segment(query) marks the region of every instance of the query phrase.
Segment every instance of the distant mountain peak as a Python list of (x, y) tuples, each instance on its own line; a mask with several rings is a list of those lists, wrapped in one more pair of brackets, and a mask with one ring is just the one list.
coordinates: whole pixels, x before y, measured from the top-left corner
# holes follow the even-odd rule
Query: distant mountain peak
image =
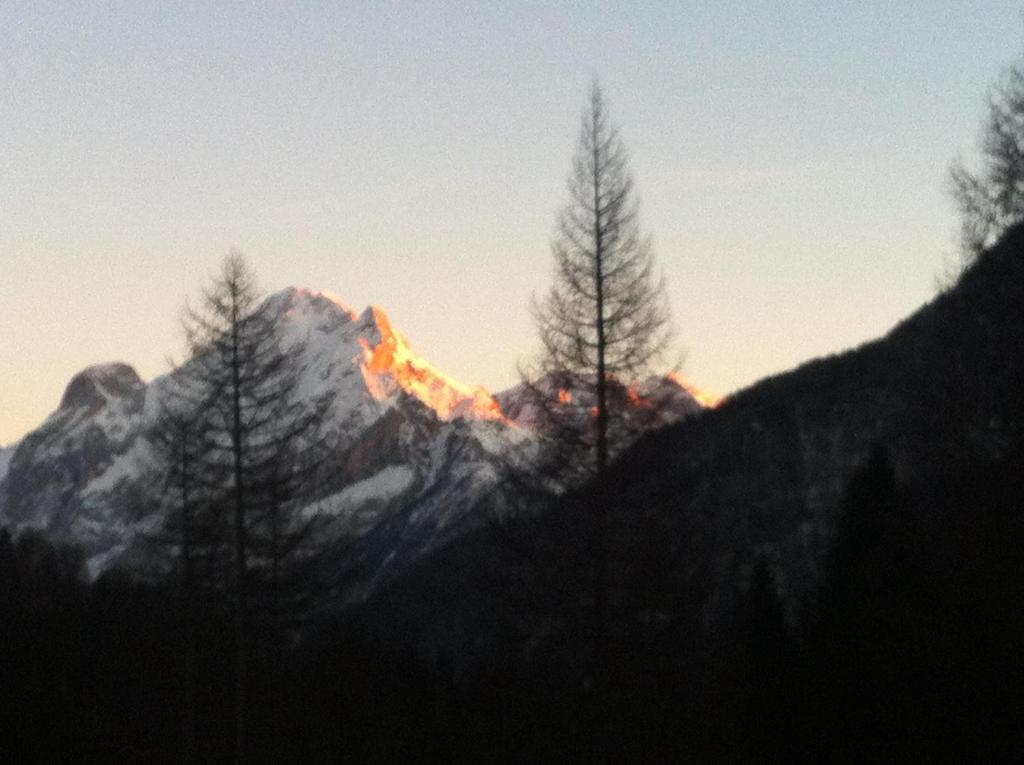
[(336, 321), (341, 320), (354, 321), (357, 317), (355, 313), (340, 297), (331, 292), (316, 290), (302, 286), (290, 286), (272, 294), (266, 298), (265, 304), (272, 314), (283, 320), (293, 323), (314, 319), (322, 320), (326, 319)]
[(379, 402), (390, 401), (400, 392), (410, 395), (431, 409), (439, 419), (502, 420), (502, 414), (497, 401), (483, 387), (467, 385), (443, 373), (412, 350), (406, 337), (394, 328), (386, 311), (380, 305), (370, 305), (357, 315), (341, 298), (332, 293), (293, 285), (267, 297), (271, 315), (278, 317), (282, 339), (288, 344), (302, 345), (314, 341), (306, 352), (307, 363), (323, 372), (331, 364), (346, 367), (350, 363), (357, 367), (370, 398)]
[(412, 350), (406, 338), (392, 327), (389, 317), (380, 306), (370, 305), (359, 317), (367, 332), (358, 338), (364, 354), (362, 367), (364, 378), (372, 395), (379, 399), (387, 397), (396, 386), (432, 409), (440, 419), (448, 420), (454, 417), (489, 420), (503, 420), (501, 409), (496, 399), (481, 386), (471, 386), (458, 381), (443, 373)]
[[(502, 413), (502, 394), (493, 395), (481, 386), (463, 383), (442, 372), (413, 350), (404, 334), (395, 329), (385, 309), (373, 303), (357, 315), (344, 300), (332, 293), (300, 286), (291, 286), (271, 295), (268, 299), (282, 320), (285, 337), (297, 340), (307, 338), (314, 329), (326, 333), (336, 345), (356, 343), (359, 351), (351, 361), (358, 366), (369, 394), (376, 401), (390, 400), (399, 390), (426, 404), (442, 421), (457, 418), (500, 421), (510, 424), (518, 418)], [(645, 381), (636, 393), (645, 399), (653, 395), (662, 404), (667, 403), (666, 396), (675, 399), (681, 394), (692, 398), (702, 407), (716, 407), (722, 398), (694, 386), (676, 372), (666, 376)], [(343, 335), (333, 334), (344, 325)]]
[(59, 406), (59, 410), (97, 409), (105, 405), (112, 399), (120, 399), (140, 394), (146, 386), (132, 366), (120, 362), (90, 366), (76, 374), (67, 385)]
[(671, 372), (666, 377), (690, 394), (696, 401), (706, 408), (716, 408), (724, 401), (724, 397), (696, 386), (677, 372)]

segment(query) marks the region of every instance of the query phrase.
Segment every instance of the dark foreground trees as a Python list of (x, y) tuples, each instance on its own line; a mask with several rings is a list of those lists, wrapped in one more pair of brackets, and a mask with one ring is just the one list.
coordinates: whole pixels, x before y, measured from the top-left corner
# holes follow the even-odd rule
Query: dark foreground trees
[(259, 601), (260, 632), (264, 637), (280, 631), (286, 596), (298, 590), (285, 588), (286, 577), (309, 562), (317, 517), (308, 512), (316, 474), (326, 452), (320, 429), (324, 407), (300, 398), (298, 369), (291, 360), (299, 348), (283, 346), (272, 305), (259, 295), (253, 275), (241, 255), (235, 253), (224, 260), (220, 274), (203, 293), (200, 307), (186, 310), (185, 329), (190, 357), (166, 386), (161, 426), (165, 450), (169, 455), (178, 508), (168, 516), (175, 520), (184, 586), (195, 594), (197, 557), (204, 561), (205, 586), (231, 594), (235, 648), (235, 763), (245, 762), (248, 752), (248, 702), (255, 605)]

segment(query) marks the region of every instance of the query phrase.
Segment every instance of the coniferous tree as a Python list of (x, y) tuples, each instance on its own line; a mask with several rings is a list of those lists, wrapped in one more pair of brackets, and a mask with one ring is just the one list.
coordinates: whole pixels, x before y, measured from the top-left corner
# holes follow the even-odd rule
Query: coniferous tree
[(663, 357), (672, 337), (664, 281), (656, 278), (649, 240), (642, 234), (627, 154), (618, 130), (610, 120), (600, 87), (593, 83), (568, 181), (569, 201), (559, 217), (552, 247), (555, 279), (546, 296), (532, 306), (542, 349), (533, 368), (524, 371), (527, 399), (534, 408), (540, 443), (531, 463), (556, 491), (593, 482), (590, 500), (593, 534), (595, 665), (603, 664), (606, 649), (609, 589), (608, 508), (603, 498), (609, 459), (637, 436), (644, 408), (633, 406), (629, 386)]
[(741, 650), (738, 658), (740, 677), (740, 692), (745, 701), (743, 725), (747, 745), (752, 747), (754, 756), (785, 759), (781, 754), (787, 738), (787, 721), (791, 713), (788, 695), (792, 669), (790, 640), (775, 575), (767, 561), (761, 558), (754, 567), (744, 603), (739, 632)]
[(918, 701), (910, 640), (915, 626), (915, 613), (921, 604), (920, 577), (914, 558), (913, 541), (917, 538), (908, 495), (897, 479), (887, 449), (876, 444), (864, 465), (850, 477), (842, 502), (842, 514), (829, 559), (828, 576), (819, 604), (820, 617), (814, 642), (820, 678), (826, 689), (827, 721), (837, 727), (829, 736), (838, 741), (859, 741), (866, 746), (883, 746), (887, 740), (903, 740), (908, 713)]
[(177, 575), (177, 622), (180, 654), (182, 722), (182, 753), (184, 762), (195, 762), (199, 752), (198, 732), (199, 703), (198, 636), (204, 605), (210, 603), (212, 594), (222, 595), (225, 589), (226, 539), (223, 526), (226, 473), (212, 456), (214, 434), (208, 426), (205, 408), (211, 402), (200, 396), (202, 388), (194, 389), (187, 374), (179, 372), (156, 384), (157, 413), (146, 435), (156, 458), (153, 468), (163, 474), (153, 476), (152, 490), (160, 493), (154, 504), (162, 508), (164, 520), (163, 527), (149, 538), (163, 552), (170, 551)]
[(301, 401), (298, 369), (290, 361), (299, 348), (282, 346), (272, 304), (261, 299), (251, 272), (240, 254), (234, 253), (224, 260), (220, 276), (204, 291), (200, 309), (186, 309), (184, 324), (190, 357), (177, 376), (199, 414), (204, 475), (223, 475), (220, 529), (230, 548), (229, 590), (233, 604), (235, 640), (235, 763), (246, 762), (248, 750), (248, 702), (253, 631), (252, 610), (257, 587), (272, 578), (275, 588), (280, 580), (282, 561), (312, 534), (312, 521), (299, 517), (309, 501), (312, 455), (325, 453), (319, 427), (325, 411), (323, 403)]
[[(593, 83), (568, 181), (570, 200), (559, 216), (552, 248), (555, 278), (546, 296), (532, 306), (542, 350), (528, 377), (534, 381), (533, 397), (541, 409), (538, 423), (563, 453), (569, 445), (577, 479), (590, 480), (603, 474), (613, 453), (632, 435), (623, 420), (630, 403), (628, 385), (651, 370), (652, 364), (662, 358), (671, 341), (671, 330), (664, 281), (656, 278), (649, 240), (640, 229), (639, 212), (626, 152), (617, 127), (611, 123), (599, 84)], [(571, 405), (577, 397), (584, 408)]]

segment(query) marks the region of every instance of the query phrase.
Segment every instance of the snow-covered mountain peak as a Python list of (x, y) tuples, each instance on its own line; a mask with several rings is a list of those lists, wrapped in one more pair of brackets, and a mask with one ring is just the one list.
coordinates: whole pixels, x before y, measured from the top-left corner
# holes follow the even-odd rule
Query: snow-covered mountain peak
[(391, 324), (390, 319), (384, 309), (378, 305), (371, 305), (366, 307), (359, 316), (360, 324), (369, 329), (376, 329), (383, 336), (396, 334)]
[(264, 303), (269, 313), (280, 322), (282, 332), (286, 335), (303, 336), (313, 329), (329, 330), (340, 325), (347, 324), (356, 319), (356, 314), (342, 300), (332, 293), (315, 290), (299, 286), (291, 286), (269, 296)]
[(144, 395), (145, 385), (133, 368), (126, 364), (118, 362), (91, 366), (76, 374), (67, 385), (59, 406), (59, 411), (86, 409), (95, 411), (106, 406), (112, 401), (126, 399), (137, 399)]
[(292, 285), (270, 295), (266, 300), (272, 304), (279, 304), (283, 312), (303, 304), (308, 304), (323, 308), (332, 307), (345, 313), (354, 318), (355, 315), (349, 305), (342, 300), (339, 296), (330, 291), (313, 289), (302, 285)]
[(377, 400), (389, 397), (398, 388), (429, 406), (443, 420), (459, 417), (470, 419), (497, 420), (503, 419), (497, 400), (481, 386), (466, 385), (444, 374), (412, 350), (406, 338), (392, 327), (389, 317), (380, 306), (368, 306), (359, 317), (360, 336), (359, 343), (363, 351), (362, 372), (368, 388)]
[[(418, 400), (432, 410), (439, 419), (502, 420), (501, 410), (495, 399), (483, 387), (466, 385), (444, 374), (412, 350), (407, 339), (393, 327), (385, 310), (377, 305), (370, 305), (357, 315), (343, 300), (331, 293), (302, 287), (289, 287), (268, 297), (265, 305), (278, 322), (278, 330), (284, 345), (303, 349), (298, 363), (303, 371), (305, 393), (313, 397), (328, 389), (338, 396), (343, 410), (361, 410), (372, 420), (380, 403), (388, 404), (404, 393)], [(363, 384), (352, 388), (353, 378)]]

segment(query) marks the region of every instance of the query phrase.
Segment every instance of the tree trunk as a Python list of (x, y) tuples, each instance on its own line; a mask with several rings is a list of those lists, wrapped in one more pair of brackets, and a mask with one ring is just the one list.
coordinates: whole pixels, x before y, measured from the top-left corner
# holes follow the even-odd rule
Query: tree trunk
[(192, 540), (189, 472), (190, 468), (187, 443), (183, 439), (181, 459), (182, 480), (181, 537), (182, 577), (180, 598), (184, 633), (183, 660), (183, 685), (182, 760), (187, 765), (195, 762), (197, 757), (196, 724), (197, 681), (196, 674), (196, 648), (192, 559)]
[(246, 585), (247, 572), (246, 555), (244, 490), (242, 463), (242, 434), (239, 335), (239, 318), (237, 310), (237, 301), (233, 295), (234, 304), (232, 308), (232, 402), (233, 406), (232, 437), (234, 491), (235, 590), (235, 627), (236, 649), (235, 698), (235, 765), (243, 765), (247, 760), (247, 737), (248, 635), (246, 613), (247, 600)]
[(607, 392), (606, 381), (603, 250), (604, 233), (601, 216), (600, 173), (602, 158), (600, 154), (598, 128), (599, 115), (596, 102), (591, 109), (594, 215), (594, 239), (597, 353), (597, 374), (596, 387), (597, 401), (596, 424), (597, 432), (596, 457), (595, 584), (594, 673), (599, 696), (603, 697), (606, 685), (608, 637), (609, 575), (607, 530), (608, 522), (604, 488), (607, 465)]

